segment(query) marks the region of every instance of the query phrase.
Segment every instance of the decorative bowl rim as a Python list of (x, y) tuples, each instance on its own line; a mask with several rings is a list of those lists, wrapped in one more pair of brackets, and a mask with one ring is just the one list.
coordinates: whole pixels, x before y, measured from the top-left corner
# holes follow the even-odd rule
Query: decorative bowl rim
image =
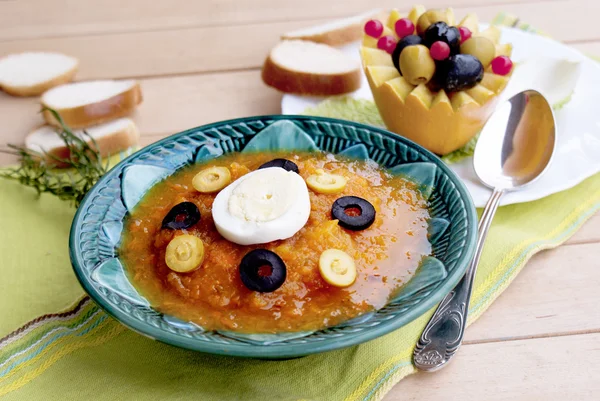
[[(461, 279), (474, 253), (477, 237), (477, 216), (475, 206), (467, 189), (458, 176), (435, 155), (421, 146), (405, 138), (384, 129), (350, 121), (332, 118), (301, 115), (259, 115), (219, 121), (178, 132), (142, 148), (124, 159), (110, 169), (86, 194), (74, 216), (70, 231), (69, 246), (69, 255), (76, 277), (85, 291), (105, 312), (130, 329), (149, 338), (186, 349), (208, 353), (251, 358), (276, 359), (290, 358), (336, 350), (375, 339), (402, 327), (419, 317), (439, 303)], [(358, 333), (323, 340), (319, 342), (288, 344), (275, 343), (262, 345), (248, 343), (226, 344), (219, 344), (182, 336), (153, 326), (135, 318), (112, 306), (110, 302), (91, 285), (91, 281), (81, 264), (80, 257), (76, 251), (77, 232), (80, 228), (78, 224), (82, 219), (83, 207), (102, 185), (124, 166), (140, 155), (151, 151), (173, 141), (198, 131), (207, 131), (215, 127), (250, 122), (256, 120), (317, 121), (338, 124), (377, 133), (409, 147), (424, 156), (438, 168), (451, 180), (464, 203), (467, 224), (465, 242), (462, 253), (453, 270), (449, 272), (441, 286), (430, 293), (425, 299), (409, 309), (406, 313)]]

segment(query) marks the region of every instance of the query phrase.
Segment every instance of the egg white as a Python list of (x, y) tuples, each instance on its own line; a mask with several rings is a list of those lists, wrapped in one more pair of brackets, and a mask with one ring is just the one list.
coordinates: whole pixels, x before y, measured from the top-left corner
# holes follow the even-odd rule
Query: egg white
[(240, 245), (264, 244), (268, 242), (290, 238), (304, 226), (308, 220), (311, 208), (308, 189), (305, 182), (299, 174), (276, 167), (271, 167), (257, 170), (242, 176), (219, 192), (213, 203), (212, 210), (213, 220), (218, 231), (225, 239)]

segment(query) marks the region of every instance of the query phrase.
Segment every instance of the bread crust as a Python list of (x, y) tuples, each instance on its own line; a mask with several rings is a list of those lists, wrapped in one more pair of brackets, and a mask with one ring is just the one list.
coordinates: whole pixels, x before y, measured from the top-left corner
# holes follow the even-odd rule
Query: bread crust
[(379, 10), (372, 10), (372, 11), (362, 14), (360, 20), (349, 24), (318, 33), (308, 34), (302, 34), (298, 35), (293, 32), (284, 33), (281, 37), (282, 40), (303, 40), (330, 45), (331, 46), (342, 46), (357, 41), (361, 39), (365, 22), (372, 18), (377, 18), (383, 14), (383, 11)]
[[(73, 129), (83, 128), (104, 123), (125, 116), (130, 115), (143, 100), (140, 84), (137, 81), (131, 88), (126, 91), (99, 102), (69, 108), (55, 109), (60, 115), (64, 123)], [(60, 128), (59, 122), (54, 117), (50, 111), (44, 109), (43, 116), (47, 123)], [(42, 106), (49, 107), (44, 101), (43, 95), (41, 100)]]
[(264, 63), (262, 70), (262, 79), (266, 84), (286, 93), (291, 93), (305, 95), (326, 96), (344, 94), (352, 92), (360, 88), (361, 82), (361, 74), (359, 66), (353, 70), (341, 73), (333, 74), (313, 73), (291, 70), (278, 64), (269, 56)]
[[(134, 122), (130, 121), (125, 127), (109, 135), (98, 138), (93, 138), (102, 158), (111, 156), (138, 144), (140, 136), (138, 128)], [(64, 159), (68, 159), (70, 155), (69, 149), (65, 146), (61, 146), (46, 150), (47, 155), (45, 159), (46, 163), (54, 167), (59, 168), (69, 167), (63, 163), (58, 162), (55, 158)], [(90, 144), (93, 142), (88, 137), (86, 143)], [(32, 131), (26, 138), (32, 135), (34, 131)]]
[(347, 26), (334, 29), (330, 31), (307, 35), (299, 35), (301, 36), (285, 34), (281, 36), (281, 40), (303, 40), (330, 45), (331, 46), (341, 46), (359, 40), (362, 36), (362, 23), (355, 23)]

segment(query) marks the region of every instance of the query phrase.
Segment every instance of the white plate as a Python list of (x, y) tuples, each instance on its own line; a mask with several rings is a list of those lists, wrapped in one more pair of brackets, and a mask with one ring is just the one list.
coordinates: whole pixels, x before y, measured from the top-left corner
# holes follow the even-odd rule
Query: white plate
[[(522, 62), (534, 58), (551, 57), (581, 62), (581, 74), (574, 90), (572, 100), (560, 110), (556, 112), (557, 128), (557, 150), (552, 163), (544, 175), (539, 180), (521, 191), (507, 194), (501, 199), (501, 205), (505, 205), (532, 201), (570, 188), (600, 171), (600, 111), (598, 107), (600, 100), (600, 68), (599, 64), (572, 48), (550, 39), (511, 28), (502, 28), (502, 42), (512, 43), (514, 48), (512, 59), (516, 62)], [(483, 207), (491, 192), (479, 182), (473, 170), (471, 158), (450, 166), (462, 178), (470, 192), (477, 207)], [(316, 106), (324, 98), (284, 95), (282, 101), (282, 114), (301, 114), (306, 108)], [(518, 67), (502, 97), (505, 98), (531, 85), (536, 77), (532, 76), (530, 81), (526, 79), (515, 80), (518, 71)], [(365, 77), (362, 87), (350, 96), (359, 98), (373, 99)], [(358, 51), (359, 43), (344, 46), (343, 50), (354, 57), (359, 58)]]

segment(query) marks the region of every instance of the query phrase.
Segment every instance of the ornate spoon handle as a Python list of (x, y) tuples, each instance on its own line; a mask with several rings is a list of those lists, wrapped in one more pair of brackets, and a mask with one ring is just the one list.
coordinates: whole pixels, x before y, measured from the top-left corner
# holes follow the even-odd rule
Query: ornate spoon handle
[(424, 371), (433, 372), (443, 367), (452, 357), (461, 345), (467, 320), (469, 301), (471, 294), (473, 282), (488, 231), (502, 195), (504, 191), (495, 188), (485, 207), (479, 225), (479, 235), (474, 257), (464, 276), (454, 289), (444, 298), (425, 328), (414, 350), (414, 363), (417, 368)]

